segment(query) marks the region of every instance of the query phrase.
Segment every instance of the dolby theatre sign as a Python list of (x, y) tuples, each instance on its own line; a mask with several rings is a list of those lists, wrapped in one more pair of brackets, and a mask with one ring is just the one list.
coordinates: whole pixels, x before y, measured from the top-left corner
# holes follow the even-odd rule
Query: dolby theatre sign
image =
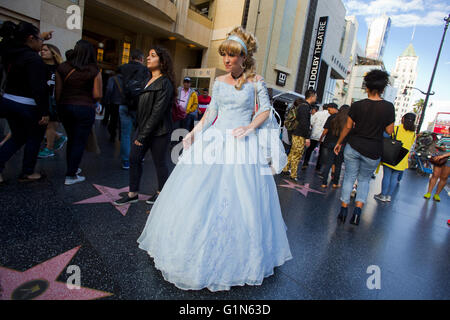
[(308, 78), (308, 89), (312, 89), (316, 90), (319, 76), (319, 72), (321, 60), (325, 37), (328, 19), (328, 15), (324, 17), (320, 17), (317, 32), (316, 39), (314, 45), (314, 49), (311, 67)]

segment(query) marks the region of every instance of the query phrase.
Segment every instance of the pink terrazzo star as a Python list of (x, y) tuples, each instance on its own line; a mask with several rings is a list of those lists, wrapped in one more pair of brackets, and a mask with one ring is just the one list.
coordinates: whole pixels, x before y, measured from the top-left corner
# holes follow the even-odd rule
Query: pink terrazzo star
[[(0, 283), (2, 291), (0, 293), (0, 300), (16, 300), (14, 299), (26, 300), (87, 300), (103, 298), (113, 294), (101, 291), (82, 287), (79, 289), (69, 289), (66, 283), (55, 281), (80, 248), (80, 246), (73, 249), (22, 272), (2, 267), (0, 267)], [(82, 279), (82, 271), (81, 272), (81, 281)]]
[[(127, 204), (122, 206), (114, 206), (113, 202), (121, 198), (120, 194), (129, 191), (129, 187), (125, 187), (120, 189), (117, 189), (99, 185), (93, 184), (94, 187), (101, 192), (101, 195), (96, 196), (91, 198), (74, 203), (75, 204), (103, 203), (110, 203), (125, 217), (131, 204)], [(145, 200), (151, 196), (139, 194), (139, 200)]]
[(306, 198), (310, 192), (313, 193), (324, 194), (326, 193), (322, 192), (309, 188), (310, 185), (308, 184), (303, 185), (303, 186), (285, 179), (282, 179), (288, 184), (286, 185), (278, 185), (281, 187), (289, 188), (297, 191), (304, 195)]

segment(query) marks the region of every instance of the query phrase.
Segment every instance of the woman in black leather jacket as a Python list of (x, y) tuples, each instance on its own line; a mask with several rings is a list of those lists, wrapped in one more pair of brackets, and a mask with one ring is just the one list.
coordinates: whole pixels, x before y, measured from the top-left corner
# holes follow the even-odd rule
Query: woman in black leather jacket
[(140, 97), (137, 113), (137, 128), (131, 148), (130, 157), (130, 192), (125, 196), (114, 203), (117, 205), (123, 205), (138, 201), (138, 194), (142, 172), (142, 162), (147, 151), (150, 149), (154, 160), (158, 179), (158, 190), (147, 202), (147, 204), (153, 204), (169, 176), (168, 159), (168, 155), (170, 143), (170, 137), (172, 130), (172, 106), (176, 97), (176, 92), (174, 80), (173, 65), (170, 55), (166, 49), (159, 47), (155, 47), (150, 50), (147, 60), (147, 66), (152, 75), (152, 77), (143, 90)]

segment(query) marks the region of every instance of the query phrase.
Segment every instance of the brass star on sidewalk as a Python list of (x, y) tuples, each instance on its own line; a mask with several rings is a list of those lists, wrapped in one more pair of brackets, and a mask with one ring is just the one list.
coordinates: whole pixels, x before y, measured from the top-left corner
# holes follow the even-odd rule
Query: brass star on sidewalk
[(289, 188), (297, 191), (304, 195), (306, 198), (310, 192), (313, 193), (324, 194), (326, 193), (322, 192), (312, 189), (309, 186), (311, 185), (308, 183), (303, 185), (303, 186), (285, 179), (282, 179), (288, 184), (286, 185), (278, 185), (281, 187)]
[[(118, 200), (121, 198), (120, 194), (129, 191), (129, 187), (125, 187), (120, 189), (117, 189), (99, 185), (93, 184), (96, 189), (101, 192), (101, 195), (96, 196), (91, 198), (74, 203), (75, 204), (79, 204), (102, 203), (110, 203), (114, 205), (114, 201)], [(127, 214), (130, 204), (127, 204), (123, 206), (113, 206), (124, 216)], [(139, 200), (145, 200), (151, 196), (139, 194)]]
[(85, 300), (96, 299), (111, 296), (111, 293), (101, 291), (83, 287), (76, 289), (70, 289), (66, 283), (56, 281), (56, 280), (80, 248), (80, 246), (73, 249), (35, 266), (23, 272), (10, 269), (4, 267), (0, 267), (0, 276), (2, 291), (0, 294), (0, 300)]

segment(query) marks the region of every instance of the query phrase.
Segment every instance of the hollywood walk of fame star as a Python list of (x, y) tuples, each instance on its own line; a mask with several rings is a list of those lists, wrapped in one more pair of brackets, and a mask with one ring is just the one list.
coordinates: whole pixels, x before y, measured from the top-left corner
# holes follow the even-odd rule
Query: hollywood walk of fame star
[(111, 293), (83, 287), (76, 289), (69, 289), (68, 284), (63, 282), (55, 281), (80, 248), (80, 246), (75, 248), (22, 272), (3, 267), (0, 267), (0, 282), (2, 290), (0, 300), (86, 300), (102, 298), (113, 295)]
[[(117, 200), (121, 198), (120, 194), (129, 191), (129, 187), (125, 187), (120, 189), (117, 189), (99, 185), (93, 184), (96, 189), (101, 192), (101, 195), (96, 196), (91, 198), (74, 203), (75, 204), (79, 204), (102, 203), (109, 203), (113, 204)], [(122, 206), (113, 206), (125, 217), (127, 213), (130, 206), (130, 203)], [(139, 200), (145, 200), (151, 196), (139, 194)]]
[(306, 198), (308, 195), (308, 193), (313, 193), (324, 194), (326, 193), (322, 192), (309, 188), (310, 185), (309, 184), (301, 185), (297, 184), (285, 179), (282, 179), (288, 184), (286, 185), (279, 185), (280, 187), (284, 187), (292, 189), (297, 191), (304, 195)]

